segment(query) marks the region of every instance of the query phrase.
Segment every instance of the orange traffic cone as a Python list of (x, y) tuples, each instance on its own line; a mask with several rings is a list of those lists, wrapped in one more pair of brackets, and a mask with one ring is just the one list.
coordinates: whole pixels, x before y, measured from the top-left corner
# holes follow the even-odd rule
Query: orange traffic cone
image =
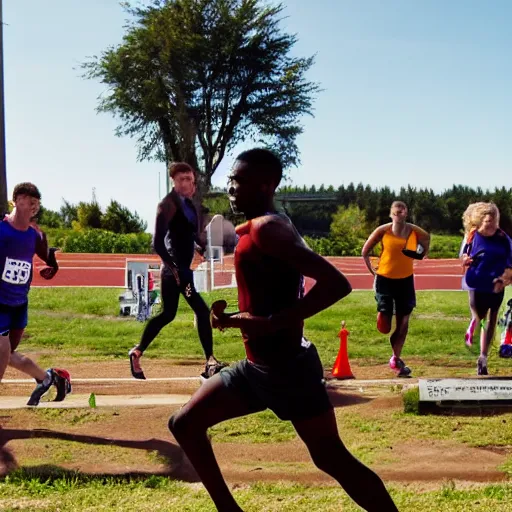
[(332, 370), (332, 376), (340, 380), (345, 379), (353, 379), (355, 378), (351, 370), (348, 358), (348, 337), (349, 331), (345, 327), (345, 321), (342, 321), (341, 326), (342, 327), (338, 335), (340, 339), (340, 345), (339, 352)]

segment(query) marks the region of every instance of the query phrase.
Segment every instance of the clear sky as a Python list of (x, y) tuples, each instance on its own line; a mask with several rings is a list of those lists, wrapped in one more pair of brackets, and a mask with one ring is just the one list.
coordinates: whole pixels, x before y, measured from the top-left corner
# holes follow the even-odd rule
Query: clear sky
[[(305, 0), (286, 0), (284, 28), (300, 37), (294, 52), (305, 57), (316, 53), (316, 63), (308, 76), (323, 88), (315, 104), (315, 118), (304, 117), (304, 133), (299, 140), (302, 165), (290, 171), (291, 184), (339, 185), (354, 182), (397, 189), (402, 185), (433, 188), (437, 193), (455, 183), (485, 187), (512, 186), (512, 29), (512, 1), (508, 0)], [(58, 210), (64, 198), (72, 202), (91, 199), (94, 187), (98, 201), (104, 206), (113, 198), (142, 215), (151, 229), (160, 193), (164, 192), (164, 166), (160, 163), (137, 163), (134, 140), (114, 136), (116, 120), (106, 114), (95, 114), (96, 99), (105, 89), (98, 83), (81, 79), (79, 65), (84, 60), (121, 41), (126, 15), (116, 0), (4, 0), (4, 48), (8, 184), (9, 194), (16, 182), (33, 181), (41, 188), (44, 206)], [(235, 155), (227, 155), (213, 182), (221, 186)]]

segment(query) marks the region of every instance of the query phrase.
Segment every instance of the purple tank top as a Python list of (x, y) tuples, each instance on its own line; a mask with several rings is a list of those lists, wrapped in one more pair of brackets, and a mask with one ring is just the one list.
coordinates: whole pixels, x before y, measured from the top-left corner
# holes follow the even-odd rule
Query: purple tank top
[(0, 221), (0, 304), (12, 306), (18, 306), (27, 303), (28, 299), (28, 294), (32, 279), (32, 265), (33, 259), (36, 249), (36, 242), (39, 235), (35, 229), (31, 227), (25, 231), (16, 230), (8, 221)]

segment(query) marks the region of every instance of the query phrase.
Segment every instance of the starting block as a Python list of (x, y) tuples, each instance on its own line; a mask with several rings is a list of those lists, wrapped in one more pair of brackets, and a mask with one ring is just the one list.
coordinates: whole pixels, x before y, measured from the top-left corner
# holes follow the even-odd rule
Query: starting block
[(469, 409), (473, 408), (482, 409), (486, 408), (499, 409), (512, 407), (512, 378), (489, 377), (487, 378), (473, 378), (461, 379), (455, 378), (433, 379), (419, 379), (419, 409), (420, 413), (438, 412), (443, 409)]
[(152, 261), (130, 260), (127, 259), (125, 270), (125, 286), (126, 290), (119, 298), (120, 316), (134, 316), (137, 320), (142, 322), (148, 319), (151, 315), (153, 305), (160, 303), (159, 290), (155, 277), (159, 275), (160, 263)]

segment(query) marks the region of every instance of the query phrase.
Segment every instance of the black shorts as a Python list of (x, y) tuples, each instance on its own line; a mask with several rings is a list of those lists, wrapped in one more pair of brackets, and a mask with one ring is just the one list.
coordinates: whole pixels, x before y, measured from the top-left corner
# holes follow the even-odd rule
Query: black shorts
[(375, 298), (377, 302), (377, 311), (385, 314), (391, 316), (395, 313), (401, 315), (409, 315), (416, 306), (416, 299), (414, 283), (414, 275), (408, 277), (399, 279), (393, 279), (377, 275), (375, 281)]
[(222, 369), (220, 375), (225, 386), (236, 391), (249, 407), (251, 413), (262, 411), (268, 408), (274, 412), (280, 419), (293, 421), (312, 418), (320, 415), (332, 409), (332, 405), (328, 396), (323, 379), (323, 368), (315, 346), (311, 344), (288, 363), (274, 367), (264, 366), (250, 362), (246, 359), (238, 362), (232, 366)]
[(499, 293), (487, 292), (482, 292), (474, 290), (470, 290), (470, 306), (476, 311), (479, 318), (485, 318), (489, 310), (492, 313), (498, 313), (504, 298), (504, 291)]
[[(28, 303), (18, 306), (11, 306), (3, 304), (0, 304), (0, 336), (7, 336), (11, 330), (20, 330), (26, 328), (28, 320)], [(11, 339), (11, 351), (16, 350), (17, 346), (14, 345)]]

